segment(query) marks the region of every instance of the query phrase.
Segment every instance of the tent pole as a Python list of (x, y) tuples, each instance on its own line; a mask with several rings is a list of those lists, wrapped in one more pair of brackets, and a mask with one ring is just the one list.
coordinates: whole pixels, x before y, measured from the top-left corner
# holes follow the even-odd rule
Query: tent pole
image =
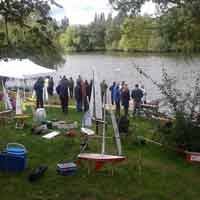
[(24, 101), (26, 96), (25, 91), (25, 79), (23, 77), (23, 84), (24, 96)]
[(104, 96), (104, 105), (103, 109), (104, 107), (103, 120), (103, 129), (102, 144), (102, 153), (104, 156), (105, 152), (105, 139), (106, 125), (106, 93)]

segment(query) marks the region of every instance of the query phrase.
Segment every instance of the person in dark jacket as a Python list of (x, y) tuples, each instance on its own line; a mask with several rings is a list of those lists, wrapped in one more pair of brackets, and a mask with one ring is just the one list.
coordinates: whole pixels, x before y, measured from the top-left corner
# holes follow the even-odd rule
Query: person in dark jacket
[(68, 113), (68, 81), (66, 77), (63, 77), (63, 78), (60, 82), (56, 89), (58, 94), (60, 98), (61, 106), (62, 110), (64, 113)]
[(86, 100), (86, 89), (85, 82), (82, 78), (80, 81), (81, 88), (82, 100), (82, 112), (84, 110), (85, 112)]
[(121, 95), (120, 88), (119, 84), (117, 84), (114, 89), (113, 94), (113, 99), (116, 106), (116, 115), (119, 116), (120, 116), (120, 107)]
[(116, 85), (116, 82), (113, 82), (112, 87), (111, 85), (109, 89), (111, 93), (111, 102), (113, 106), (115, 102), (114, 99), (114, 93)]
[(126, 83), (124, 82), (126, 81), (122, 81), (120, 87), (121, 93)]
[(36, 82), (34, 85), (34, 89), (36, 93), (36, 108), (43, 108), (43, 94), (44, 84), (44, 80), (41, 76)]
[(75, 97), (77, 109), (78, 112), (82, 112), (82, 99), (83, 101), (82, 92), (81, 81), (77, 80), (77, 83), (75, 89)]
[(92, 92), (93, 84), (93, 80), (91, 80), (89, 84), (89, 100), (90, 102)]
[(85, 113), (89, 108), (89, 104), (90, 92), (90, 86), (87, 80), (86, 79), (84, 84), (85, 84), (86, 97), (85, 95), (84, 102), (84, 109)]
[(105, 80), (103, 80), (100, 84), (101, 94), (101, 98), (103, 104), (104, 101), (104, 97), (106, 102), (107, 98), (107, 92), (108, 86)]
[(134, 101), (134, 107), (133, 114), (134, 116), (137, 112), (138, 115), (141, 107), (141, 104), (143, 95), (143, 91), (140, 89), (138, 83), (137, 85), (136, 83), (135, 88), (136, 89), (132, 90), (131, 96)]
[(54, 82), (53, 77), (50, 77), (48, 84), (47, 90), (49, 95), (52, 96), (53, 96), (54, 86)]
[(128, 116), (129, 103), (130, 99), (130, 92), (128, 88), (128, 86), (129, 85), (125, 84), (123, 89), (121, 93), (121, 96), (122, 104), (124, 108), (124, 112), (125, 116)]
[(69, 82), (69, 88), (71, 100), (74, 96), (74, 81), (71, 76)]
[(90, 92), (90, 85), (86, 79), (85, 81), (85, 85), (86, 91), (86, 95), (88, 98), (89, 100)]

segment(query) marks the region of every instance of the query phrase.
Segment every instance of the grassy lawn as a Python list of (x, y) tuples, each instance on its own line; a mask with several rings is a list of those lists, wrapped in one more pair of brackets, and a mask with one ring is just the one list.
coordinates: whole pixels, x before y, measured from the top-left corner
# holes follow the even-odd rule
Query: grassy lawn
[[(56, 200), (54, 199), (63, 200), (69, 199), (76, 200), (153, 200), (199, 200), (200, 192), (199, 188), (200, 182), (200, 173), (199, 166), (189, 164), (180, 156), (172, 152), (155, 145), (151, 144), (140, 145), (136, 143), (134, 139), (136, 135), (143, 135), (151, 137), (152, 133), (156, 131), (156, 123), (141, 119), (131, 119), (131, 132), (129, 136), (122, 138), (123, 148), (124, 153), (127, 157), (127, 161), (121, 164), (116, 167), (114, 176), (111, 175), (109, 166), (105, 167), (101, 172), (93, 172), (88, 175), (86, 167), (82, 166), (79, 168), (77, 174), (73, 176), (61, 176), (56, 173), (56, 164), (61, 161), (74, 161), (80, 150), (80, 134), (75, 138), (69, 138), (63, 135), (57, 137), (52, 140), (46, 140), (37, 135), (32, 135), (31, 130), (31, 119), (24, 130), (16, 130), (11, 122), (8, 126), (0, 128), (0, 149), (3, 150), (8, 142), (17, 142), (25, 145), (28, 151), (28, 168), (22, 173), (17, 174), (13, 173), (0, 173), (0, 200)], [(63, 115), (59, 109), (52, 108), (47, 110), (48, 118), (53, 119), (77, 121), (81, 124), (81, 114), (77, 114), (74, 109), (70, 109), (68, 115)], [(42, 164), (48, 165), (48, 170), (42, 178), (34, 183), (29, 183), (27, 178), (32, 169)], [(95, 152), (100, 152), (100, 140), (91, 140), (88, 151)], [(105, 146), (110, 153), (114, 151), (113, 141), (109, 140)], [(112, 134), (112, 129), (110, 125), (108, 127), (108, 134)]]

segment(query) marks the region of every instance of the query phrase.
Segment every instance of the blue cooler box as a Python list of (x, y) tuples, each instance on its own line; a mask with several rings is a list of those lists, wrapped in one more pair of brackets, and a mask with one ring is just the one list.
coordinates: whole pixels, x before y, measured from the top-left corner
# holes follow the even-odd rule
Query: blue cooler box
[(26, 149), (23, 145), (15, 143), (9, 143), (7, 146), (6, 150), (2, 153), (0, 155), (0, 170), (5, 171), (9, 171), (18, 172), (22, 171), (26, 168), (27, 164), (27, 153)]

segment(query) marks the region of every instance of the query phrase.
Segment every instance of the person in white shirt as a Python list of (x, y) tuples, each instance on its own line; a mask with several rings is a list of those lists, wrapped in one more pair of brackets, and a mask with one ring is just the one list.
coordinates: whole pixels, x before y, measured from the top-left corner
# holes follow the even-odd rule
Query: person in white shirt
[(147, 93), (145, 89), (144, 85), (141, 85), (141, 88), (140, 88), (142, 91), (143, 92), (142, 103), (145, 104), (147, 103)]

